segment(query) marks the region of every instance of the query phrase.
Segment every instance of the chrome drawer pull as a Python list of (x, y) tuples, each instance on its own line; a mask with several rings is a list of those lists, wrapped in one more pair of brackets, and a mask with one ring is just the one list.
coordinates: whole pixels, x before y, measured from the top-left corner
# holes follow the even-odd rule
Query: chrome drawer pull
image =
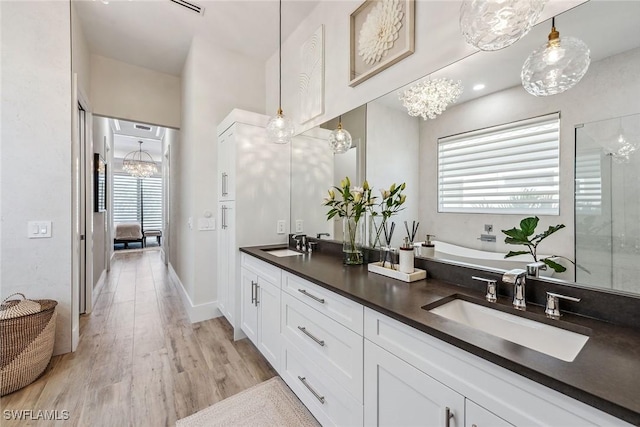
[(302, 332), (313, 340), (321, 346), (325, 346), (325, 341), (317, 338), (306, 330), (306, 327), (298, 326), (298, 329), (302, 331)]
[(325, 302), (325, 300), (309, 293), (304, 289), (298, 289), (299, 292), (319, 302), (324, 304)]
[(450, 421), (453, 417), (454, 419), (454, 415), (451, 411), (449, 407), (446, 407), (445, 410), (445, 427), (450, 427)]
[(306, 381), (306, 377), (302, 377), (298, 376), (298, 378), (307, 388), (323, 405), (325, 401), (325, 397), (318, 394)]

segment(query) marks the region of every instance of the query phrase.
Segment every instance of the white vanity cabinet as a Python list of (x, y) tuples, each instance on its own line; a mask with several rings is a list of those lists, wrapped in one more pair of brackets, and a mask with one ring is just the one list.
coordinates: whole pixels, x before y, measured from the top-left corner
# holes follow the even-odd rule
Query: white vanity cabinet
[(322, 425), (350, 426), (363, 424), (363, 376), (364, 354), (362, 330), (363, 306), (328, 290), (287, 272), (283, 272), (282, 312), (281, 316), (282, 328), (282, 377)]
[(243, 254), (242, 258), (241, 279), (241, 329), (276, 370), (280, 371), (281, 340), (280, 325), (281, 291), (280, 287), (281, 281), (281, 270), (269, 264)]
[(465, 400), (463, 396), (380, 347), (370, 342), (365, 339), (365, 379), (364, 383), (365, 405), (365, 426), (416, 426), (420, 425), (460, 427), (464, 427)]
[(218, 307), (234, 328), (234, 339), (244, 338), (240, 324), (241, 298), (240, 247), (287, 242), (286, 229), (279, 235), (277, 225), (279, 221), (289, 224), (289, 198), (290, 178), (289, 145), (271, 144), (267, 139), (265, 127), (270, 117), (246, 111), (235, 109), (217, 126), (217, 162), (218, 170), (216, 182), (218, 203), (217, 216), (217, 283)]
[[(434, 413), (440, 410), (442, 421), (436, 425), (446, 425), (443, 411), (438, 405), (448, 407), (455, 411), (449, 425), (462, 426), (507, 426), (511, 424), (519, 426), (622, 426), (627, 424), (612, 416), (457, 348), (429, 335), (365, 307), (365, 420), (368, 425), (383, 425), (378, 418), (392, 408), (394, 396), (386, 393), (381, 397), (375, 394), (388, 386), (397, 388), (399, 394), (396, 398), (408, 417), (418, 417), (424, 406), (432, 407)], [(425, 376), (446, 387), (438, 391)], [(460, 407), (460, 401), (456, 404), (455, 394), (465, 401), (466, 411)], [(445, 401), (438, 400), (445, 390), (447, 395)]]

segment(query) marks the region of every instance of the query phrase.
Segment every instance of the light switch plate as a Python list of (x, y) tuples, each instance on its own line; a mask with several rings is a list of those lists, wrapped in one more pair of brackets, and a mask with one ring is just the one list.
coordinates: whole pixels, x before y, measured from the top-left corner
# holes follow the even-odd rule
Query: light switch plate
[(28, 221), (27, 230), (27, 238), (52, 238), (52, 221)]
[(278, 220), (277, 223), (277, 234), (285, 234), (285, 220)]
[(198, 229), (201, 231), (210, 231), (215, 230), (215, 220), (214, 218), (210, 218), (204, 217), (206, 218), (199, 218), (198, 221)]
[(303, 231), (303, 220), (296, 220), (295, 223), (295, 232), (298, 233), (302, 233)]

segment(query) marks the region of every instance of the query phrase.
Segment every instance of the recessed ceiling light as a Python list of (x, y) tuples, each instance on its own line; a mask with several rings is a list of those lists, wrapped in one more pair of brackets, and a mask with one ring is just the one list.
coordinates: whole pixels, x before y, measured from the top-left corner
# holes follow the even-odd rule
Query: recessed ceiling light
[(485, 88), (485, 84), (480, 83), (475, 85), (474, 84), (473, 89), (474, 91), (478, 91), (483, 89)]

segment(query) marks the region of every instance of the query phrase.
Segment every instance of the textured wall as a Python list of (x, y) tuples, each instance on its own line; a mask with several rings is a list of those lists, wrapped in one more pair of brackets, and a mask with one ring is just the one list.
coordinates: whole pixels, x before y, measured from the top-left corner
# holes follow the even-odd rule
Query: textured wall
[[(2, 151), (0, 172), (1, 212), (0, 290), (2, 299), (14, 292), (23, 292), (30, 298), (49, 298), (59, 301), (56, 335), (55, 354), (71, 351), (71, 175), (71, 74), (70, 3), (62, 1), (40, 2), (4, 1), (0, 3), (1, 23), (1, 85), (2, 89), (1, 132)], [(52, 238), (27, 239), (27, 224), (28, 220), (52, 220)]]

